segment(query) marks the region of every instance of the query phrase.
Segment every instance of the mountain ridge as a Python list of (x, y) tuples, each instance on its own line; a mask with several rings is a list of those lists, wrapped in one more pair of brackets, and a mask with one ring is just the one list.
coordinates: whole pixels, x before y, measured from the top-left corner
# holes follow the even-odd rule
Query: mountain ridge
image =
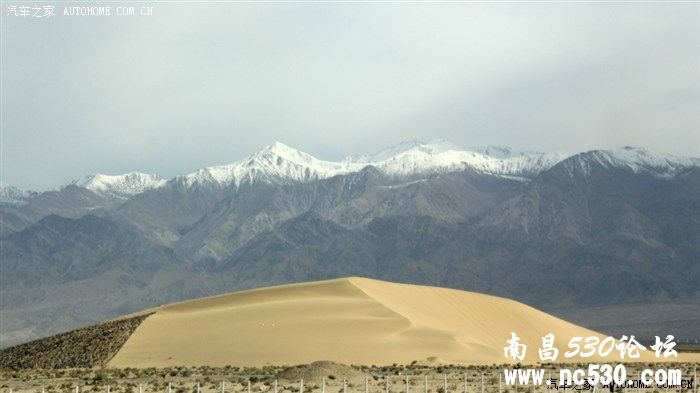
[(63, 186), (73, 185), (90, 190), (102, 195), (124, 199), (137, 194), (153, 189), (161, 187), (168, 181), (160, 178), (156, 175), (137, 172), (128, 172), (128, 173), (117, 175), (109, 175), (94, 173), (72, 181)]
[[(179, 183), (187, 187), (202, 186), (225, 187), (258, 181), (267, 182), (282, 182), (289, 181), (308, 182), (359, 171), (368, 166), (374, 166), (386, 175), (399, 178), (425, 174), (455, 172), (470, 168), (493, 175), (520, 178), (530, 178), (570, 157), (595, 153), (599, 162), (609, 165), (626, 167), (634, 171), (645, 171), (668, 177), (673, 175), (682, 167), (700, 166), (700, 158), (657, 154), (642, 148), (625, 147), (614, 149), (596, 149), (573, 154), (561, 152), (545, 153), (529, 151), (516, 151), (508, 147), (489, 145), (465, 149), (446, 140), (438, 139), (426, 143), (418, 140), (402, 142), (369, 155), (349, 156), (338, 161), (319, 160), (311, 155), (278, 142), (265, 146), (247, 157), (229, 164), (210, 166), (165, 180), (154, 174), (133, 172), (117, 175), (94, 173), (68, 182), (61, 188), (71, 185), (87, 189), (107, 197), (125, 199), (140, 193), (174, 183)], [(38, 193), (2, 184), (0, 188), (0, 202), (21, 204)]]
[[(662, 326), (678, 337), (694, 336), (693, 321), (700, 319), (700, 309), (692, 307), (692, 300), (700, 296), (700, 230), (700, 167), (695, 159), (679, 159), (630, 148), (617, 152), (590, 151), (571, 156), (526, 177), (495, 174), (461, 161), (461, 156), (477, 157), (477, 162), (521, 163), (542, 158), (497, 150), (491, 153), (515, 157), (496, 161), (477, 152), (442, 151), (429, 154), (410, 143), (382, 164), (400, 162), (406, 158), (456, 156), (455, 165), (397, 176), (378, 165), (364, 165), (361, 169), (328, 177), (301, 170), (296, 180), (274, 178), (278, 155), (284, 155), (281, 169), (290, 163), (316, 165), (314, 158), (279, 145), (254, 156), (255, 175), (273, 175), (272, 181), (244, 181), (237, 184), (190, 187), (174, 180), (123, 199), (72, 185), (32, 197), (25, 203), (0, 205), (0, 254), (4, 280), (12, 281), (2, 287), (0, 346), (76, 327), (150, 305), (258, 286), (352, 275), (465, 289), (511, 298), (548, 310), (563, 310), (567, 316), (586, 308), (610, 306), (609, 311), (586, 323), (622, 331), (627, 325), (640, 335), (660, 334), (648, 322), (628, 317), (623, 326), (615, 318), (615, 310), (632, 303), (654, 307), (664, 304), (685, 314)], [(149, 268), (149, 274), (133, 277), (139, 265)], [(39, 268), (65, 266), (65, 270), (49, 268), (44, 276)], [(576, 278), (565, 283), (560, 277)]]

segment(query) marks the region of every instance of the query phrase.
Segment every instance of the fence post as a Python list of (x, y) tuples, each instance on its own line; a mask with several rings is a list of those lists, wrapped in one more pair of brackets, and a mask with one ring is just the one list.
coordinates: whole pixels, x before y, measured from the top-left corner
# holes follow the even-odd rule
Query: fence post
[(481, 377), (481, 393), (484, 393), (484, 372), (482, 372)]
[(638, 393), (641, 393), (641, 387), (642, 383), (641, 378), (641, 373), (642, 372), (638, 373), (637, 390)]
[(447, 375), (445, 372), (444, 376), (443, 391), (443, 393), (447, 393)]
[(275, 378), (273, 385), (274, 386), (273, 393), (277, 393), (277, 381)]
[[(248, 379), (247, 384), (247, 393), (250, 393), (251, 391), (251, 383), (250, 379)], [(303, 393), (303, 389), (302, 388), (302, 393)]]
[(343, 381), (342, 386), (343, 393), (346, 393), (347, 392), (347, 388), (346, 377), (343, 377)]
[(301, 379), (300, 382), (300, 393), (303, 393), (304, 385), (303, 379)]
[[(499, 379), (498, 392), (501, 393), (502, 388), (501, 383), (501, 374), (502, 373), (498, 372)], [(551, 380), (551, 375), (550, 378)]]
[[(200, 383), (201, 382), (197, 381), (196, 386), (196, 393), (200, 393)], [(138, 392), (141, 393), (143, 392)]]
[(462, 393), (467, 393), (468, 388), (467, 375), (465, 374), (463, 375), (464, 381), (464, 392)]
[(406, 393), (410, 393), (409, 388), (410, 390), (409, 385), (409, 377), (407, 374), (405, 379), (406, 389)]
[(427, 393), (428, 393), (428, 378), (426, 374), (424, 377), (424, 392)]
[(365, 376), (364, 387), (364, 392), (367, 393), (368, 393), (368, 378), (369, 377)]
[(322, 381), (321, 393), (325, 393), (325, 376), (324, 378), (323, 376)]
[(221, 384), (221, 393), (225, 393), (225, 381), (222, 381)]
[(138, 387), (138, 391), (139, 393), (143, 393), (142, 384), (139, 384)]
[(171, 382), (168, 382), (167, 393), (172, 393), (171, 384)]
[(385, 393), (389, 393), (389, 374), (385, 375)]

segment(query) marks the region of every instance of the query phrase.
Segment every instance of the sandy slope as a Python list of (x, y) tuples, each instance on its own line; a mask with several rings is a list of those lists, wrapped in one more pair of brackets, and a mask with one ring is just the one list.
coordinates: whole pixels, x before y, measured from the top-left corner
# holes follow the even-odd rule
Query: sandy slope
[(168, 305), (155, 309), (155, 313), (143, 322), (108, 365), (117, 367), (186, 365), (232, 365), (299, 364), (325, 359), (351, 364), (380, 364), (403, 363), (435, 357), (445, 362), (490, 364), (506, 362), (503, 349), (512, 330), (528, 345), (526, 362), (536, 363), (539, 359), (537, 353), (543, 335), (554, 332), (562, 359), (565, 346), (571, 336), (589, 336), (597, 333), (569, 323), (515, 301), (470, 292), (441, 288), (392, 283), (353, 277), (334, 280), (279, 286), (217, 296)]

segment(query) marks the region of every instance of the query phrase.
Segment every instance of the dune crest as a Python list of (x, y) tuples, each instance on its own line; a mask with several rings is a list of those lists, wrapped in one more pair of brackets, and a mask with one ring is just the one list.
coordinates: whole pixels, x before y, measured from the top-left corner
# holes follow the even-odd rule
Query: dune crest
[[(301, 364), (323, 359), (349, 364), (377, 364), (408, 363), (414, 360), (423, 361), (432, 357), (451, 363), (493, 364), (507, 362), (502, 349), (514, 331), (528, 347), (524, 363), (537, 363), (539, 359), (537, 351), (545, 334), (554, 332), (562, 361), (565, 345), (572, 336), (588, 336), (600, 334), (572, 324), (520, 303), (502, 298), (452, 289), (393, 283), (358, 277), (278, 286), (240, 292), (176, 303), (149, 310), (152, 314), (141, 324), (109, 363), (113, 367), (160, 367), (176, 365), (247, 366)], [(586, 361), (599, 361), (598, 357)]]

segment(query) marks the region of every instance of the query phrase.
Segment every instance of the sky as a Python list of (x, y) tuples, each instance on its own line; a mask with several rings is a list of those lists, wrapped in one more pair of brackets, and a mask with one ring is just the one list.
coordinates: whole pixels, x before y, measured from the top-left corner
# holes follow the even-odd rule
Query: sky
[[(407, 140), (447, 139), (461, 146), (502, 145), (523, 150), (572, 152), (632, 145), (670, 154), (700, 156), (700, 6), (696, 3), (358, 3), (320, 3), (144, 2), (153, 8), (152, 16), (62, 16), (63, 7), (90, 3), (55, 2), (57, 16), (45, 20), (9, 16), (2, 1), (2, 124), (0, 136), (0, 181), (27, 189), (47, 190), (89, 173), (117, 174), (135, 170), (171, 177), (207, 166), (234, 162), (277, 140), (323, 159), (338, 159), (351, 154), (370, 153)], [(130, 3), (110, 3), (113, 11)]]

